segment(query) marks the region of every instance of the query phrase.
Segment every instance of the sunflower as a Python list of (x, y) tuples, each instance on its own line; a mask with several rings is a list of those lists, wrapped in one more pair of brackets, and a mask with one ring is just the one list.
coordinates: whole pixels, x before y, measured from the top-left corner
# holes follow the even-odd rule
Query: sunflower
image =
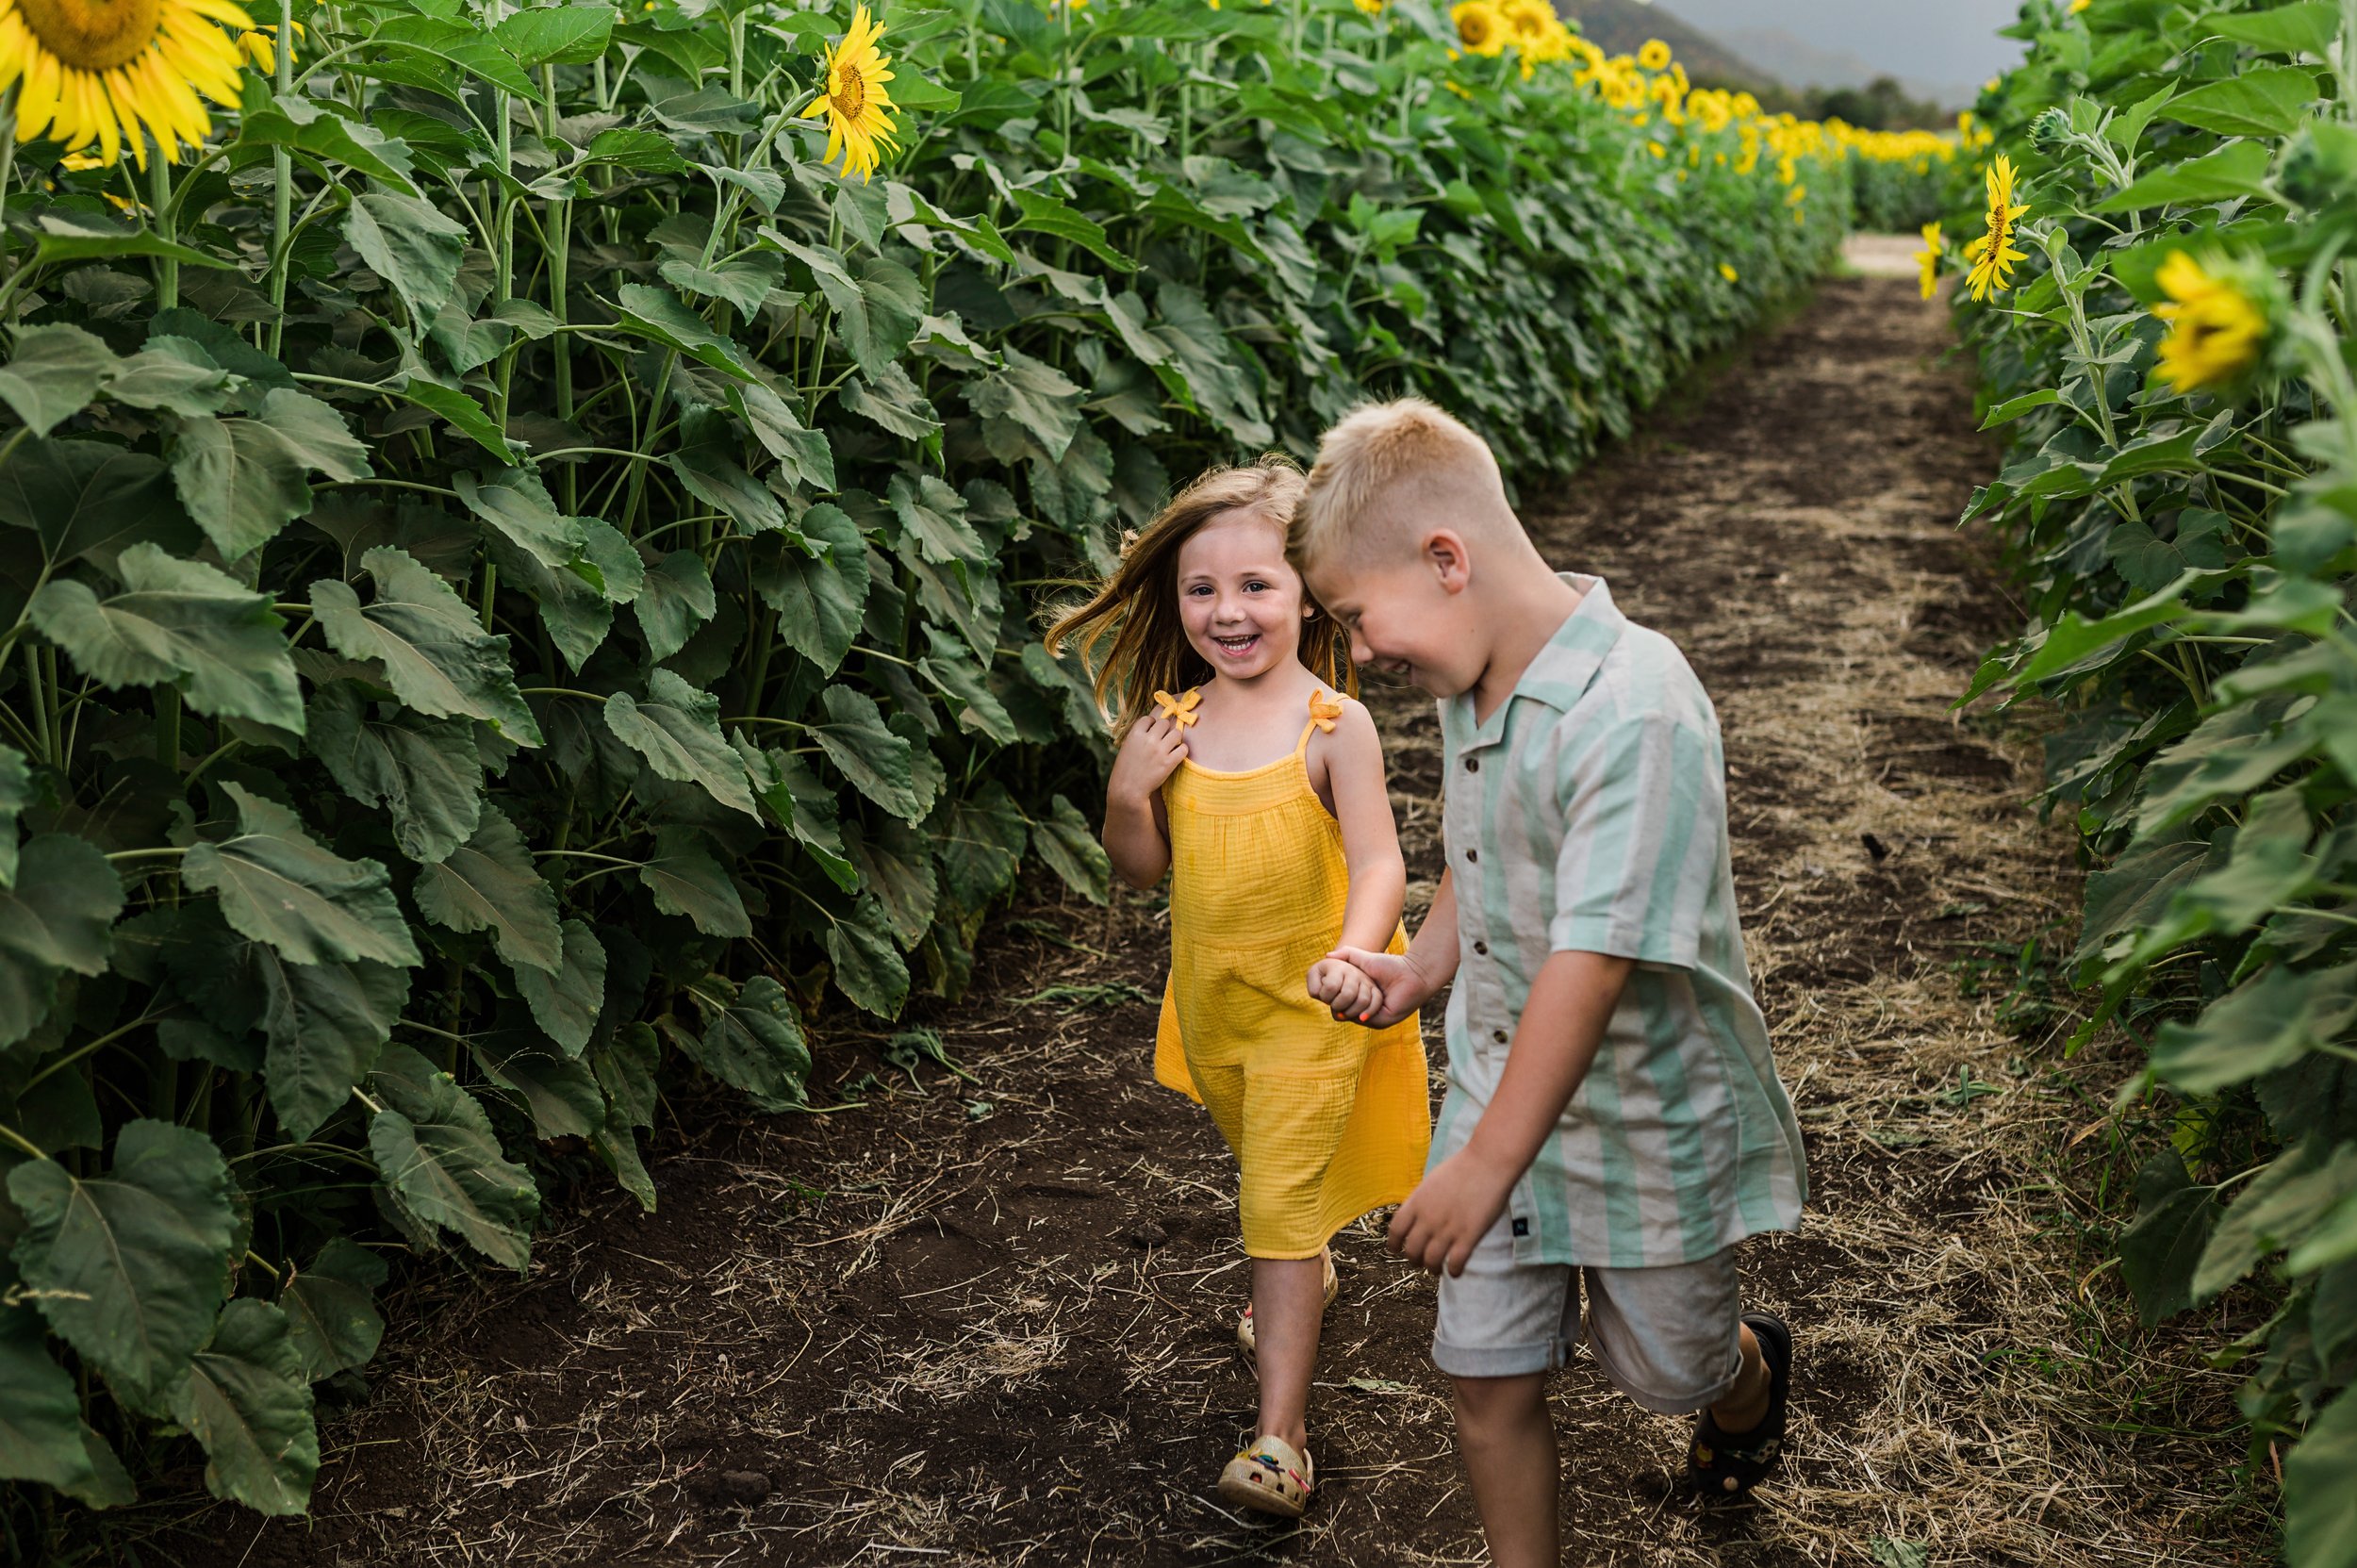
[(1966, 256), (1973, 261), (1968, 279), (1974, 301), (1983, 301), (1992, 292), (2001, 292), (2009, 288), (2012, 264), (2026, 258), (2026, 254), (2014, 246), (2019, 220), (2029, 211), (2027, 205), (2015, 203), (2015, 172), (2009, 158), (2002, 153), (1995, 157), (1986, 173), (1986, 232), (1968, 244)]
[(1507, 23), (1513, 42), (1526, 53), (1531, 53), (1547, 41), (1551, 31), (1558, 25), (1554, 9), (1547, 0), (1501, 0), (1498, 8)]
[(1459, 0), (1451, 9), (1450, 16), (1467, 51), (1477, 56), (1494, 57), (1502, 53), (1511, 37), (1511, 26), (1492, 0)]
[(1943, 235), (1941, 223), (1935, 221), (1923, 225), (1920, 232), (1925, 246), (1915, 257), (1919, 265), (1921, 299), (1929, 301), (1936, 293)]
[(2218, 388), (2238, 380), (2261, 359), (2268, 331), (2267, 314), (2240, 278), (2210, 271), (2183, 251), (2172, 252), (2154, 277), (2170, 300), (2153, 307), (2153, 313), (2171, 326), (2159, 347), (2158, 374), (2182, 393)]
[(1669, 44), (1658, 39), (1651, 39), (1643, 44), (1638, 54), (1637, 62), (1644, 69), (1650, 72), (1659, 72), (1668, 69), (1672, 63), (1673, 53)]
[(1354, 7), (1361, 12), (1371, 17), (1378, 14), (1385, 8), (1385, 0), (1353, 0)]
[(147, 137), (152, 134), (167, 161), (177, 162), (179, 143), (200, 144), (210, 132), (210, 116), (200, 96), (229, 106), (239, 101), (239, 46), (224, 27), (252, 31), (252, 18), (230, 0), (0, 0), (0, 87), (18, 82), (17, 134), (21, 141), (46, 134), (75, 152), (96, 144), (103, 165), (117, 163), (126, 141), (139, 166), (145, 167)]
[(1718, 264), (1718, 270), (1724, 280), (1731, 285), (1739, 281), (1739, 272), (1734, 266), (1729, 263), (1723, 261)]
[(840, 152), (845, 177), (856, 171), (865, 184), (880, 162), (880, 147), (889, 149), (895, 139), (894, 107), (885, 85), (895, 77), (877, 47), (883, 26), (871, 22), (866, 4), (858, 5), (849, 30), (825, 58), (824, 84), (817, 96), (800, 112), (802, 118), (826, 118), (830, 137), (821, 161), (833, 160)]

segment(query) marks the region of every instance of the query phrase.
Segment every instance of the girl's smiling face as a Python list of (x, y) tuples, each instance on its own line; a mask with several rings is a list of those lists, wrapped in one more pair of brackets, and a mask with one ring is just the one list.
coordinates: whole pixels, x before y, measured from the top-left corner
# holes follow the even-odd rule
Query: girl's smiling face
[(1190, 644), (1217, 674), (1247, 681), (1296, 658), (1307, 600), (1302, 581), (1285, 560), (1283, 530), (1258, 513), (1238, 511), (1217, 517), (1188, 537), (1178, 549), (1177, 571), (1180, 617)]

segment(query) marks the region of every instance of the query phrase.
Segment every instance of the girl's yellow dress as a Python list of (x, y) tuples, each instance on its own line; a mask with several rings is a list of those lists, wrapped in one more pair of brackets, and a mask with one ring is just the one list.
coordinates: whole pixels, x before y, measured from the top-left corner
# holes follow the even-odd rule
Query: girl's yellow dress
[[(1310, 784), (1305, 756), (1312, 730), (1332, 730), (1343, 706), (1321, 690), (1310, 699), (1310, 718), (1292, 754), (1259, 768), (1227, 773), (1183, 762), (1162, 787), (1172, 852), (1172, 966), (1158, 1032), (1154, 1076), (1206, 1106), (1241, 1166), (1240, 1209), (1246, 1251), (1261, 1259), (1315, 1257), (1335, 1231), (1371, 1210), (1403, 1200), (1422, 1176), (1431, 1136), (1426, 1065), (1416, 1017), (1379, 1032), (1339, 1020), (1307, 994), (1306, 975), (1341, 936), (1348, 876), (1339, 825)], [(1193, 722), (1197, 691), (1156, 700), (1183, 727)], [(1405, 951), (1405, 929), (1393, 933), (1389, 951)]]

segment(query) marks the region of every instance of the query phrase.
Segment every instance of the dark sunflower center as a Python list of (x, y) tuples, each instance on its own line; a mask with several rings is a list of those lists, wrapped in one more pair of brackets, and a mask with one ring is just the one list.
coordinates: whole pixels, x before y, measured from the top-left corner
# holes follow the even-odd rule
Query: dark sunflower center
[(130, 61), (158, 39), (164, 0), (17, 0), (17, 8), (38, 41), (65, 65), (100, 73)]
[(864, 76), (856, 68), (847, 65), (838, 65), (834, 72), (834, 90), (828, 95), (837, 114), (856, 122), (867, 105), (867, 90)]

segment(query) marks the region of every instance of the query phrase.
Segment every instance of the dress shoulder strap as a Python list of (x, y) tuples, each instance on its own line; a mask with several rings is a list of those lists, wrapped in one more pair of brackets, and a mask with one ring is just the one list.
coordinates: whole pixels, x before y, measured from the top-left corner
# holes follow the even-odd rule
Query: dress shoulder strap
[(1344, 710), (1340, 697), (1327, 695), (1322, 688), (1314, 688), (1308, 699), (1309, 719), (1297, 742), (1296, 751), (1306, 751), (1311, 734), (1321, 730), (1331, 734)]

